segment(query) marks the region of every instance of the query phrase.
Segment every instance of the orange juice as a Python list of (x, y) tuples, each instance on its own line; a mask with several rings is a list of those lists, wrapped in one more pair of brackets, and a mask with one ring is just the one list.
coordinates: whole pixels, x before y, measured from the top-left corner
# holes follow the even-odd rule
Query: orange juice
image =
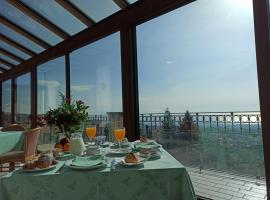
[(94, 138), (96, 135), (96, 127), (88, 127), (90, 128), (86, 128), (86, 133), (89, 138)]
[(125, 129), (115, 129), (114, 132), (115, 137), (118, 142), (120, 142), (124, 139), (125, 135)]

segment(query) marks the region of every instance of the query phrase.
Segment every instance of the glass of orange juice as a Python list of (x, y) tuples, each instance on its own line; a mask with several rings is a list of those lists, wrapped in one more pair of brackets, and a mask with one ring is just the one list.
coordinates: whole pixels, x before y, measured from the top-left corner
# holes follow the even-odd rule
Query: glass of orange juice
[(119, 145), (119, 149), (121, 149), (121, 140), (122, 142), (125, 137), (125, 128), (123, 127), (120, 128), (118, 128), (114, 129), (114, 135), (116, 140), (118, 141)]
[(88, 137), (90, 141), (90, 145), (92, 143), (93, 139), (96, 135), (96, 125), (91, 125), (87, 127), (86, 130), (86, 134)]

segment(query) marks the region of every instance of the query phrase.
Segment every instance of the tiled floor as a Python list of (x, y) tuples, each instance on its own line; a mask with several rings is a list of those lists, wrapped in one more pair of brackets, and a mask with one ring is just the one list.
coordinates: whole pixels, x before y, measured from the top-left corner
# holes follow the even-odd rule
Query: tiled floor
[(200, 169), (191, 167), (187, 167), (190, 176), (197, 195), (215, 200), (266, 200), (266, 186), (264, 181), (248, 178), (237, 175), (232, 175), (214, 171), (206, 170), (202, 170), (200, 174)]

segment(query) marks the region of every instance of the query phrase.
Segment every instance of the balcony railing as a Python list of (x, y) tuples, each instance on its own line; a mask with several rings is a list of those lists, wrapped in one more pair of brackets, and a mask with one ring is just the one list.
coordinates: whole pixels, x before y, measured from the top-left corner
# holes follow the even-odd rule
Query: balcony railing
[[(140, 124), (140, 133), (157, 140), (177, 159), (186, 165), (198, 167), (202, 169), (210, 169), (235, 173), (260, 179), (265, 177), (264, 171), (263, 148), (261, 133), (261, 117), (260, 112), (256, 111), (250, 112), (194, 112), (190, 113), (193, 123), (196, 127), (196, 131), (181, 129), (181, 123), (185, 117), (185, 113), (170, 113), (170, 118), (172, 122), (171, 127), (169, 131), (164, 128), (164, 120), (169, 117), (162, 113), (148, 113), (140, 114), (139, 118)], [(99, 127), (102, 134), (102, 127), (109, 125), (109, 117), (100, 115), (95, 115), (90, 117), (90, 122), (104, 125)]]

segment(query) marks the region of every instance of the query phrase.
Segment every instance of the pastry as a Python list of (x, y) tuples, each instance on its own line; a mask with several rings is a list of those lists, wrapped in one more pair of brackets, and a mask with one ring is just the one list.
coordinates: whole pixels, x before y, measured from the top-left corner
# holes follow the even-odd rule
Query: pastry
[(31, 161), (23, 165), (23, 169), (26, 170), (31, 170), (36, 168), (37, 166), (37, 165), (36, 161)]
[(135, 154), (134, 153), (130, 153), (126, 155), (125, 160), (126, 163), (138, 163), (139, 161)]
[(50, 154), (44, 154), (40, 156), (37, 161), (37, 167), (41, 169), (50, 167), (53, 161), (53, 156)]
[(140, 139), (140, 142), (143, 143), (147, 143), (149, 140), (146, 136), (142, 136)]
[(59, 162), (57, 160), (53, 159), (52, 164), (53, 165), (55, 165)]

